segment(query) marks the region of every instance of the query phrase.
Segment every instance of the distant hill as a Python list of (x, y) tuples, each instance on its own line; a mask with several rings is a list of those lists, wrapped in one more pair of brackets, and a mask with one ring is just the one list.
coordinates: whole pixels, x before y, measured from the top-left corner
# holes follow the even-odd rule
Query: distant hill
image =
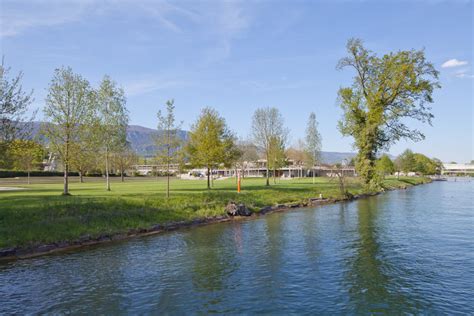
[[(130, 125), (127, 129), (127, 139), (131, 144), (132, 148), (141, 156), (146, 156), (150, 157), (155, 154), (156, 150), (154, 139), (159, 134), (158, 130), (136, 125)], [(323, 163), (332, 164), (342, 162), (344, 159), (349, 160), (356, 155), (355, 153), (345, 152), (327, 152), (323, 151), (321, 154), (321, 159)], [(41, 126), (42, 122), (33, 122), (32, 127), (32, 132), (33, 136), (38, 134)], [(188, 136), (188, 132), (184, 130), (180, 130), (178, 134), (181, 139), (187, 140)]]
[[(156, 148), (154, 139), (161, 133), (157, 130), (137, 125), (130, 125), (127, 129), (127, 140), (130, 142), (133, 149), (138, 154), (142, 156), (153, 156), (156, 151)], [(32, 122), (31, 127), (31, 131), (32, 137), (39, 135), (40, 128), (43, 122)], [(178, 136), (183, 140), (187, 140), (188, 136), (188, 132), (183, 130), (178, 131)]]
[[(131, 143), (132, 147), (139, 155), (144, 156), (153, 156), (157, 150), (154, 139), (161, 133), (157, 130), (136, 125), (130, 125), (127, 130), (127, 140)], [(188, 132), (181, 129), (178, 133), (179, 138), (183, 140), (187, 140), (188, 136)]]
[(352, 158), (356, 156), (356, 154), (355, 153), (345, 152), (328, 152), (322, 151), (321, 154), (321, 159), (322, 163), (331, 164), (340, 163), (344, 160), (348, 161)]

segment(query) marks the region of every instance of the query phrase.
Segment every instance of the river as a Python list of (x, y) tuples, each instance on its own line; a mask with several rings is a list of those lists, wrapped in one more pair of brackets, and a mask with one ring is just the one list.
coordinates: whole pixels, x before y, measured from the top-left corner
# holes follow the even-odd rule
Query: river
[(243, 314), (266, 313), (279, 314), (316, 312), (323, 314), (411, 313), (474, 314), (474, 182), (436, 182), (406, 190), (393, 191), (377, 196), (352, 202), (271, 214), (253, 220), (237, 221), (193, 228), (65, 253), (0, 264), (0, 314), (50, 313), (97, 314), (197, 314), (208, 313)]

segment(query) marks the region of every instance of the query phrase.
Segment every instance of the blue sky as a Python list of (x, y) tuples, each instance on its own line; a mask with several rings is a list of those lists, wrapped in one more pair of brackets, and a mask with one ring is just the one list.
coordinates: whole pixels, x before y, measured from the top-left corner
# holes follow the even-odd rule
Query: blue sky
[(368, 48), (380, 54), (395, 50), (424, 48), (428, 58), (440, 72), (441, 89), (435, 93), (433, 126), (411, 123), (425, 132), (426, 140), (418, 143), (402, 141), (389, 150), (395, 156), (407, 148), (447, 161), (469, 161), (473, 158), (473, 88), (474, 80), (473, 57), (473, 1), (205, 1), (87, 1), (15, 1), (1, 0), (0, 5), (0, 45), (7, 64), (14, 71), (24, 71), (24, 88), (34, 89), (35, 108), (42, 108), (53, 70), (62, 65), (70, 66), (96, 86), (104, 74), (108, 74), (126, 90), (131, 123), (153, 128), (157, 126), (156, 113), (167, 100), (174, 97), (178, 119), (184, 122), (183, 127), (187, 130), (204, 106), (214, 107), (225, 117), (229, 126), (241, 137), (249, 136), (252, 113), (256, 107), (275, 106), (281, 111), (290, 130), (292, 143), (303, 136), (308, 115), (312, 111), (316, 112), (323, 141), (323, 151), (352, 151), (351, 138), (342, 138), (336, 127), (341, 112), (336, 103), (338, 87), (350, 85), (353, 74), (350, 70), (338, 71), (335, 67), (339, 59), (345, 56), (345, 44), (350, 37), (362, 38)]

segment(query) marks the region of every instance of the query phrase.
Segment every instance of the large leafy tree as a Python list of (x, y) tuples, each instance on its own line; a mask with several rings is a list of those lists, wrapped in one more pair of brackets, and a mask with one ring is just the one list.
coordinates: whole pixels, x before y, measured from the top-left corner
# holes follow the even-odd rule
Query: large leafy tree
[(25, 125), (25, 121), (31, 121), (35, 115), (28, 117), (27, 112), (29, 107), (33, 101), (32, 95), (33, 91), (29, 92), (24, 91), (21, 82), (23, 75), (24, 74), (21, 72), (9, 78), (10, 67), (5, 66), (3, 57), (0, 67), (0, 167), (6, 167), (10, 160), (7, 156), (9, 144), (16, 138), (25, 138), (24, 135), (28, 130)]
[(380, 176), (384, 177), (387, 175), (391, 174), (395, 171), (395, 167), (393, 162), (388, 155), (384, 154), (377, 160), (376, 164), (377, 172), (378, 170)]
[(343, 112), (343, 117), (339, 123), (339, 128), (343, 135), (354, 137), (354, 144), (358, 151), (356, 162), (356, 168), (368, 187), (378, 186), (380, 182), (375, 169), (375, 163), (377, 155), (381, 150), (385, 150), (400, 139), (422, 140), (424, 136), (421, 131), (409, 128), (406, 124), (407, 119), (412, 119), (431, 124), (433, 116), (431, 112), (430, 104), (433, 100), (432, 96), (434, 89), (439, 87), (438, 78), (438, 73), (432, 64), (426, 60), (424, 52), (415, 50), (392, 52), (379, 57), (364, 47), (360, 39), (350, 39), (347, 44), (348, 56), (339, 61), (338, 68), (352, 67), (356, 73), (351, 87), (346, 87), (339, 90), (339, 102)]
[(236, 139), (232, 132), (228, 128), (224, 118), (219, 115), (217, 111), (211, 108), (204, 108), (201, 113), (197, 121), (192, 125), (186, 149), (191, 164), (196, 167), (205, 167), (207, 170), (207, 188), (211, 189), (210, 177), (212, 170), (222, 164), (229, 168), (238, 158), (240, 153), (235, 143)]
[(48, 123), (44, 124), (42, 130), (49, 142), (49, 146), (52, 151), (58, 154), (63, 164), (64, 174), (64, 184), (63, 195), (69, 195), (69, 182), (68, 175), (71, 165), (72, 149), (74, 145), (80, 142), (83, 129), (91, 128), (93, 124), (94, 114), (95, 94), (88, 81), (81, 76), (74, 73), (70, 67), (63, 68), (56, 69), (52, 80), (49, 87), (49, 91), (46, 100), (46, 105), (44, 108), (44, 115)]
[(98, 141), (103, 151), (105, 166), (106, 189), (110, 192), (110, 157), (112, 153), (123, 147), (126, 143), (126, 133), (129, 120), (128, 111), (126, 107), (126, 100), (124, 90), (118, 86), (108, 75), (104, 77), (97, 92), (98, 134)]
[(157, 115), (158, 119), (158, 128), (159, 134), (156, 141), (158, 150), (157, 151), (157, 160), (159, 164), (166, 166), (167, 186), (166, 195), (168, 199), (170, 195), (170, 168), (171, 164), (179, 164), (179, 159), (181, 156), (179, 151), (182, 146), (182, 141), (178, 134), (181, 127), (181, 123), (177, 123), (175, 117), (174, 112), (175, 108), (174, 104), (174, 100), (168, 100), (166, 103), (166, 113), (164, 113), (160, 110)]
[(256, 110), (253, 116), (252, 125), (252, 134), (254, 143), (260, 148), (264, 154), (267, 161), (266, 168), (266, 185), (269, 186), (269, 166), (270, 154), (272, 142), (274, 143), (278, 140), (286, 141), (288, 133), (288, 131), (284, 126), (284, 120), (278, 109), (271, 107), (267, 107), (265, 108), (261, 108)]
[(424, 155), (419, 153), (415, 153), (414, 155), (415, 167), (415, 171), (420, 173), (424, 175), (432, 175), (436, 174), (438, 165), (437, 165), (436, 161), (433, 160)]
[(395, 162), (396, 167), (399, 171), (403, 171), (404, 173), (413, 172), (414, 172), (416, 168), (416, 164), (415, 155), (410, 149), (406, 149), (403, 153), (398, 156)]

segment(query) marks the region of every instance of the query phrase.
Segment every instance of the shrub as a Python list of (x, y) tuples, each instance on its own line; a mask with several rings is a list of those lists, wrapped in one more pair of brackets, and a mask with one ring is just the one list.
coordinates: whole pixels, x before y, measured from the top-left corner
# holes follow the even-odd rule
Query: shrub
[[(29, 172), (25, 171), (5, 170), (4, 170), (0, 170), (0, 178), (4, 178), (23, 177), (27, 177)], [(34, 171), (30, 171), (30, 176), (33, 177), (45, 177), (60, 176), (64, 176), (64, 172), (56, 171), (44, 171), (32, 170)], [(68, 172), (69, 176), (79, 176), (78, 172)]]

